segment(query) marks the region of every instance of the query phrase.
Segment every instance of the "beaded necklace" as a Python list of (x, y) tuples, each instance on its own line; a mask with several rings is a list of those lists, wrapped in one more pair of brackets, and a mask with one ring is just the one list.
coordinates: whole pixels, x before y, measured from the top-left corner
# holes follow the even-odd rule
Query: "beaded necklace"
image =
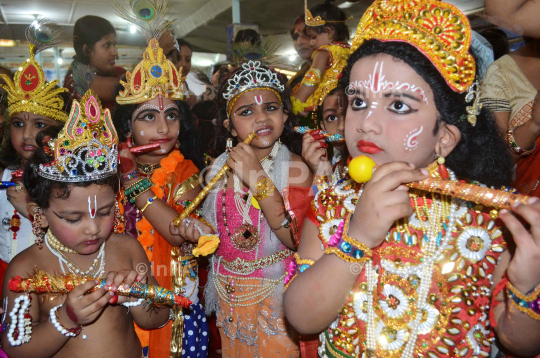
[[(412, 323), (412, 328), (407, 342), (401, 356), (403, 358), (408, 358), (412, 357), (418, 336), (418, 331), (423, 315), (420, 313), (424, 311), (427, 304), (427, 298), (432, 281), (434, 262), (440, 256), (452, 237), (452, 233), (456, 226), (456, 214), (458, 210), (457, 199), (451, 198), (451, 204), (450, 211), (444, 237), (440, 228), (441, 222), (444, 222), (443, 215), (443, 198), (439, 199), (434, 194), (431, 209), (428, 209), (429, 226), (427, 232), (428, 241), (426, 246), (424, 259), (421, 264), (417, 267), (420, 272), (420, 284), (417, 291), (418, 295), (417, 303), (419, 311)], [(378, 282), (378, 275), (371, 261), (365, 265), (366, 273), (366, 279), (368, 288), (367, 309), (367, 338), (366, 353), (367, 357), (375, 357), (377, 344), (376, 339), (376, 313), (373, 306), (373, 298), (374, 288)], [(451, 180), (457, 180), (455, 174), (449, 170)], [(392, 270), (386, 270), (391, 273)]]
[(160, 163), (154, 164), (145, 164), (139, 163), (137, 160), (137, 168), (140, 173), (146, 176), (151, 176), (154, 172), (156, 169), (160, 168)]

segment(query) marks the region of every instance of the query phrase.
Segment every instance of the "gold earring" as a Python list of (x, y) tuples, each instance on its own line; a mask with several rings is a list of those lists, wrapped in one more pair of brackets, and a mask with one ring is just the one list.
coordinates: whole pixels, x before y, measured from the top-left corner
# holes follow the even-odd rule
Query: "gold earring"
[(42, 226), (42, 220), (41, 216), (43, 215), (43, 209), (39, 207), (35, 207), (33, 211), (32, 231), (33, 233), (36, 237), (36, 245), (38, 245), (39, 249), (43, 249), (44, 236), (44, 232)]
[(227, 138), (226, 143), (226, 152), (229, 153), (232, 151), (233, 147), (233, 142), (232, 138), (228, 137), (230, 138)]
[(446, 166), (445, 165), (445, 159), (444, 157), (439, 155), (440, 154), (436, 154), (437, 161), (438, 165), (438, 172), (442, 179), (447, 179), (449, 176), (448, 170)]

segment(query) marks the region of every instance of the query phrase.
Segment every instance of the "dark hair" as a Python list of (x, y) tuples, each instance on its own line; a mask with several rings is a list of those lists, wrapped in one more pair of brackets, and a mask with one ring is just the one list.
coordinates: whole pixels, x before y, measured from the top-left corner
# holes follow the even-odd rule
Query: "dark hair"
[[(11, 127), (12, 118), (6, 119), (3, 125), (4, 129), (3, 132), (6, 134), (3, 134), (4, 138), (3, 144), (0, 153), (0, 164), (4, 167), (15, 167), (21, 163), (21, 159), (19, 155), (13, 146), (11, 140)], [(64, 102), (63, 111), (68, 113), (68, 106), (71, 98), (68, 92), (62, 92), (58, 95), (61, 96)], [(53, 88), (57, 89), (60, 88), (58, 85)]]
[(189, 44), (186, 40), (179, 38), (175, 39), (177, 40), (179, 47), (186, 46), (193, 52), (193, 49), (190, 43)]
[(346, 14), (338, 7), (332, 4), (330, 0), (322, 4), (316, 5), (309, 10), (314, 17), (320, 16), (324, 20), (328, 22), (322, 26), (308, 27), (319, 34), (323, 33), (326, 27), (333, 29), (335, 33), (335, 38), (331, 39), (335, 42), (345, 42), (349, 40), (350, 34), (349, 29), (345, 22), (347, 19)]
[[(30, 201), (34, 202), (40, 207), (44, 209), (48, 208), (51, 196), (54, 190), (58, 190), (55, 197), (68, 200), (71, 188), (76, 187), (87, 187), (94, 184), (110, 186), (116, 194), (119, 189), (119, 175), (112, 175), (102, 179), (91, 181), (70, 183), (51, 180), (40, 176), (38, 172), (39, 165), (48, 163), (54, 160), (54, 156), (49, 156), (42, 147), (46, 145), (48, 137), (52, 139), (57, 138), (59, 131), (64, 127), (61, 125), (48, 128), (37, 135), (36, 140), (38, 147), (25, 166), (23, 177), (23, 183), (30, 197)], [(83, 168), (79, 168), (81, 173)]]
[[(303, 14), (299, 16), (298, 16), (291, 27), (289, 33), (292, 38), (295, 32), (295, 27), (300, 23), (305, 23), (305, 15)], [(305, 32), (305, 27), (304, 30)]]
[[(232, 136), (231, 132), (232, 126), (232, 121), (230, 121), (230, 128), (226, 129), (223, 124), (228, 117), (227, 110), (227, 100), (223, 99), (223, 94), (228, 85), (228, 79), (232, 78), (237, 73), (243, 70), (241, 66), (229, 75), (229, 77), (222, 81), (217, 93), (216, 101), (217, 111), (215, 148), (218, 153), (225, 153), (227, 138), (232, 138), (235, 146), (238, 142), (237, 138)], [(301, 156), (302, 146), (302, 136), (294, 131), (294, 127), (298, 125), (298, 120), (292, 111), (292, 104), (290, 98), (290, 90), (288, 86), (285, 86), (285, 90), (280, 93), (284, 112), (288, 117), (284, 125), (283, 131), (280, 138), (283, 144), (292, 152)], [(278, 74), (279, 81), (283, 84), (287, 82), (285, 77)], [(276, 71), (271, 69), (272, 73)]]
[[(187, 103), (183, 101), (175, 101), (180, 110), (180, 131), (178, 139), (180, 143), (180, 151), (185, 158), (190, 160), (201, 170), (205, 167), (202, 153), (201, 143), (195, 130), (195, 121)], [(115, 104), (112, 114), (113, 124), (117, 130), (120, 142), (125, 142), (127, 138), (127, 134), (131, 132), (131, 116), (139, 104), (131, 104), (123, 105)], [(118, 96), (120, 91), (125, 90), (120, 83), (115, 89), (115, 96)]]
[(491, 29), (487, 29), (480, 33), (492, 46), (494, 54), (494, 59), (496, 60), (505, 55), (509, 53), (509, 46), (508, 37), (506, 33), (502, 30), (497, 28), (493, 28)]
[(253, 45), (257, 45), (260, 46), (262, 41), (261, 38), (260, 34), (256, 31), (252, 29), (242, 29), (237, 32), (232, 42), (232, 43), (236, 43), (249, 42)]
[(88, 50), (93, 49), (96, 43), (102, 39), (105, 36), (112, 33), (116, 34), (115, 29), (109, 21), (101, 17), (91, 15), (87, 15), (78, 19), (74, 25), (73, 36), (73, 46), (76, 53), (74, 59), (84, 64), (89, 64), (90, 59), (88, 55), (84, 53), (83, 46), (87, 45)]
[(511, 181), (512, 165), (508, 150), (495, 122), (492, 112), (483, 107), (474, 127), (468, 122), (466, 109), (468, 105), (465, 100), (466, 93), (454, 92), (448, 85), (445, 80), (428, 58), (412, 45), (401, 42), (383, 42), (376, 40), (369, 40), (364, 43), (349, 57), (347, 67), (344, 69), (340, 84), (344, 87), (349, 84), (351, 70), (353, 66), (359, 59), (380, 54), (387, 54), (404, 62), (416, 71), (429, 85), (433, 92), (435, 104), (438, 112), (437, 124), (435, 128), (435, 134), (438, 130), (440, 122), (444, 121), (448, 124), (456, 126), (461, 131), (461, 139), (455, 148), (446, 159), (447, 166), (455, 171), (458, 178), (480, 182), (487, 185), (494, 186), (508, 185)]

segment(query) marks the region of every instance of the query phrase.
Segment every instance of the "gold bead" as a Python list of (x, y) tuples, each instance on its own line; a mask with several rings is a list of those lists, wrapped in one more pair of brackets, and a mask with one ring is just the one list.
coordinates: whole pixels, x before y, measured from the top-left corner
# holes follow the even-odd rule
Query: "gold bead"
[(441, 156), (440, 155), (437, 159), (437, 163), (440, 165), (444, 164), (445, 162), (445, 158)]

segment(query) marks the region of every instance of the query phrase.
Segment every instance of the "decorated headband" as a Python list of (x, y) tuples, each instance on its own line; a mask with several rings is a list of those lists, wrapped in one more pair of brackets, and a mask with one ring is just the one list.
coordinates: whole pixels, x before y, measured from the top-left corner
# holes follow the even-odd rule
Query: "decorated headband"
[(88, 90), (80, 102), (74, 100), (69, 118), (57, 139), (47, 142), (54, 153), (55, 158), (52, 162), (39, 165), (39, 175), (50, 180), (65, 182), (81, 182), (98, 180), (117, 173), (118, 155), (117, 145), (118, 137), (111, 119), (109, 109), (103, 110), (99, 99), (92, 90)]
[(227, 112), (229, 116), (234, 105), (240, 94), (250, 90), (266, 89), (275, 93), (281, 101), (281, 92), (285, 91), (285, 86), (280, 82), (276, 73), (265, 67), (258, 61), (249, 61), (242, 64), (242, 69), (239, 73), (235, 74), (233, 78), (228, 80), (227, 86), (223, 96), (227, 101)]
[(305, 24), (308, 26), (312, 27), (323, 26), (328, 23), (337, 23), (341, 22), (345, 23), (349, 20), (352, 19), (352, 16), (347, 19), (343, 21), (335, 20), (334, 21), (328, 20), (323, 20), (321, 16), (313, 17), (313, 16), (308, 8), (307, 4), (307, 0), (305, 0), (305, 5), (304, 3), (305, 11)]
[(176, 66), (167, 58), (157, 39), (170, 27), (173, 21), (167, 20), (169, 9), (169, 4), (167, 0), (129, 0), (129, 4), (121, 0), (111, 0), (118, 16), (135, 25), (147, 40), (148, 46), (143, 55), (143, 59), (132, 72), (126, 72), (126, 82), (120, 81), (124, 88), (116, 98), (117, 103), (122, 105), (129, 104), (138, 104), (151, 100), (159, 95), (175, 100), (183, 100), (184, 96), (183, 83), (185, 79), (181, 75), (181, 69), (177, 70)]
[(19, 113), (27, 112), (47, 117), (58, 121), (65, 122), (68, 118), (67, 113), (63, 112), (64, 102), (60, 94), (68, 90), (64, 88), (56, 88), (59, 81), (55, 80), (48, 83), (45, 80), (44, 72), (39, 64), (35, 59), (35, 55), (44, 50), (55, 46), (62, 42), (63, 39), (61, 27), (43, 18), (35, 21), (26, 29), (26, 37), (29, 42), (29, 46), (30, 58), (24, 61), (20, 66), (14, 77), (13, 81), (5, 74), (0, 75), (6, 84), (1, 86), (7, 91), (8, 97), (8, 110), (10, 117)]
[(376, 0), (366, 11), (360, 21), (351, 46), (351, 54), (367, 40), (373, 39), (385, 42), (390, 41), (405, 42), (414, 46), (424, 54), (436, 67), (453, 91), (462, 93), (468, 90), (474, 83), (476, 70), (474, 57), (469, 53), (471, 38), (471, 29), (467, 17), (455, 6), (437, 0)]

